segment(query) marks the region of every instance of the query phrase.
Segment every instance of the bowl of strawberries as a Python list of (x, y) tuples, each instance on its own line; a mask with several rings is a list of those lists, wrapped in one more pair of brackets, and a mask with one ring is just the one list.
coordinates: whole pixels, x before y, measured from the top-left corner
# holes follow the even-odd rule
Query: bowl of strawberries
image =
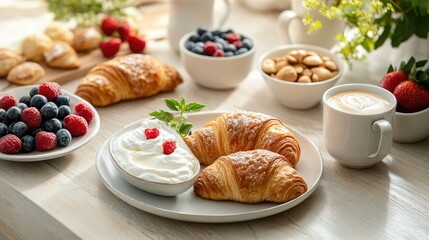
[(388, 72), (383, 78), (379, 85), (393, 93), (397, 100), (397, 108), (395, 113), (393, 141), (405, 143), (414, 143), (422, 140), (429, 136), (429, 125), (427, 121), (429, 118), (429, 67), (425, 69), (425, 66), (428, 60), (417, 61), (412, 57), (406, 62), (401, 62), (400, 66), (396, 68), (390, 65)]

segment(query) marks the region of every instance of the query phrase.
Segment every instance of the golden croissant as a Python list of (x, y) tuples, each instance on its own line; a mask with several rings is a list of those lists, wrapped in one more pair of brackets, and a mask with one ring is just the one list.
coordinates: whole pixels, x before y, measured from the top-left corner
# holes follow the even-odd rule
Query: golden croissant
[(90, 70), (86, 76), (82, 79), (77, 88), (76, 94), (88, 101), (95, 106), (106, 106), (124, 100), (148, 97), (164, 91), (171, 91), (183, 81), (176, 69), (171, 66), (160, 61), (153, 56), (140, 54), (131, 54), (123, 56), (117, 57), (99, 64)]
[(185, 141), (194, 154), (202, 164), (209, 165), (219, 157), (240, 151), (259, 149), (264, 149), (272, 151), (284, 156), (294, 168), (298, 162), (300, 155), (300, 147), (292, 132), (285, 127), (282, 121), (274, 117), (265, 114), (245, 111), (237, 111), (223, 114), (205, 125), (204, 128), (197, 130), (191, 135), (184, 137)]
[(212, 164), (201, 171), (194, 184), (194, 192), (199, 196), (206, 199), (219, 200), (229, 200), (247, 203), (271, 202), (282, 203), (289, 201), (298, 197), (307, 191), (307, 185), (303, 178), (299, 174), (282, 155), (266, 150), (253, 150), (249, 151), (243, 151), (220, 157)]

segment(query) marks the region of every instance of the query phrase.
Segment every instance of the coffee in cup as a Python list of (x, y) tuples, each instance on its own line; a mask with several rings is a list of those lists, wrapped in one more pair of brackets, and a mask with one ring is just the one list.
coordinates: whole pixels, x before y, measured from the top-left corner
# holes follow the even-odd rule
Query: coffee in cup
[(364, 91), (358, 90), (360, 91), (347, 91), (339, 92), (335, 94), (328, 99), (327, 103), (339, 111), (343, 111), (348, 113), (357, 114), (371, 114), (376, 113), (383, 112), (389, 109), (392, 105), (388, 101), (378, 94), (372, 92)]

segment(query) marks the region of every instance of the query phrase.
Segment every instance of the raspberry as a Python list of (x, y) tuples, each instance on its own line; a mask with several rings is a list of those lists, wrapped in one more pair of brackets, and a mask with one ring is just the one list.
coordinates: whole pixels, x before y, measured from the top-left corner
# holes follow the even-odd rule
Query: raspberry
[(154, 139), (160, 135), (158, 134), (160, 134), (158, 129), (156, 128), (148, 128), (144, 130), (144, 133), (145, 135), (148, 140), (150, 139)]
[(217, 49), (213, 55), (215, 57), (223, 57), (225, 54), (223, 50), (219, 49)]
[(52, 101), (54, 100), (60, 95), (61, 91), (61, 87), (58, 83), (54, 82), (44, 82), (39, 85), (38, 93), (44, 96), (49, 100), (47, 101)]
[(30, 107), (23, 110), (21, 116), (21, 121), (25, 123), (29, 129), (35, 129), (41, 126), (42, 118), (40, 113), (37, 108), (33, 107)]
[(75, 114), (70, 114), (64, 118), (64, 127), (70, 132), (73, 137), (81, 136), (86, 134), (88, 130), (88, 124), (86, 120), (82, 117)]
[(205, 41), (204, 47), (204, 51), (206, 55), (212, 56), (215, 52), (217, 50), (217, 46), (214, 42), (208, 41), (206, 43)]
[(237, 47), (235, 48), (239, 49), (243, 46), (243, 42), (240, 40), (238, 40), (232, 43)]
[(168, 140), (164, 142), (162, 146), (163, 146), (163, 153), (167, 155), (169, 155), (174, 152), (174, 151), (176, 148), (176, 142), (171, 140)]
[(37, 133), (35, 137), (35, 141), (36, 149), (40, 151), (47, 151), (52, 149), (56, 147), (57, 143), (56, 134), (54, 133), (43, 131), (41, 131)]
[(234, 43), (236, 41), (241, 40), (241, 36), (239, 34), (235, 33), (228, 33), (225, 38), (226, 38), (226, 40), (230, 43)]
[(21, 140), (15, 135), (11, 134), (7, 134), (7, 135), (1, 138), (0, 139), (0, 152), (7, 154), (10, 154), (17, 153), (20, 151), (22, 144)]
[(17, 99), (13, 96), (8, 94), (1, 97), (0, 98), (0, 108), (4, 109), (6, 111), (11, 107), (16, 106), (18, 103)]
[(87, 104), (82, 103), (78, 103), (75, 107), (76, 116), (77, 115), (78, 115), (84, 118), (89, 124), (93, 118), (94, 114), (94, 113), (91, 108), (86, 105)]

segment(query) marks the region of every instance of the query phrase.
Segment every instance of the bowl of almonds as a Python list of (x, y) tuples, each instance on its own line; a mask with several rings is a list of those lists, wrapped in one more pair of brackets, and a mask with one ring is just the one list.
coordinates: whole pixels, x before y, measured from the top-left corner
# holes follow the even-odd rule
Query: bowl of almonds
[(258, 68), (268, 87), (279, 102), (284, 106), (296, 109), (309, 109), (319, 104), (325, 91), (333, 86), (341, 76), (343, 72), (343, 65), (340, 59), (328, 49), (310, 45), (296, 44), (291, 44), (278, 47), (263, 54), (258, 61)]

